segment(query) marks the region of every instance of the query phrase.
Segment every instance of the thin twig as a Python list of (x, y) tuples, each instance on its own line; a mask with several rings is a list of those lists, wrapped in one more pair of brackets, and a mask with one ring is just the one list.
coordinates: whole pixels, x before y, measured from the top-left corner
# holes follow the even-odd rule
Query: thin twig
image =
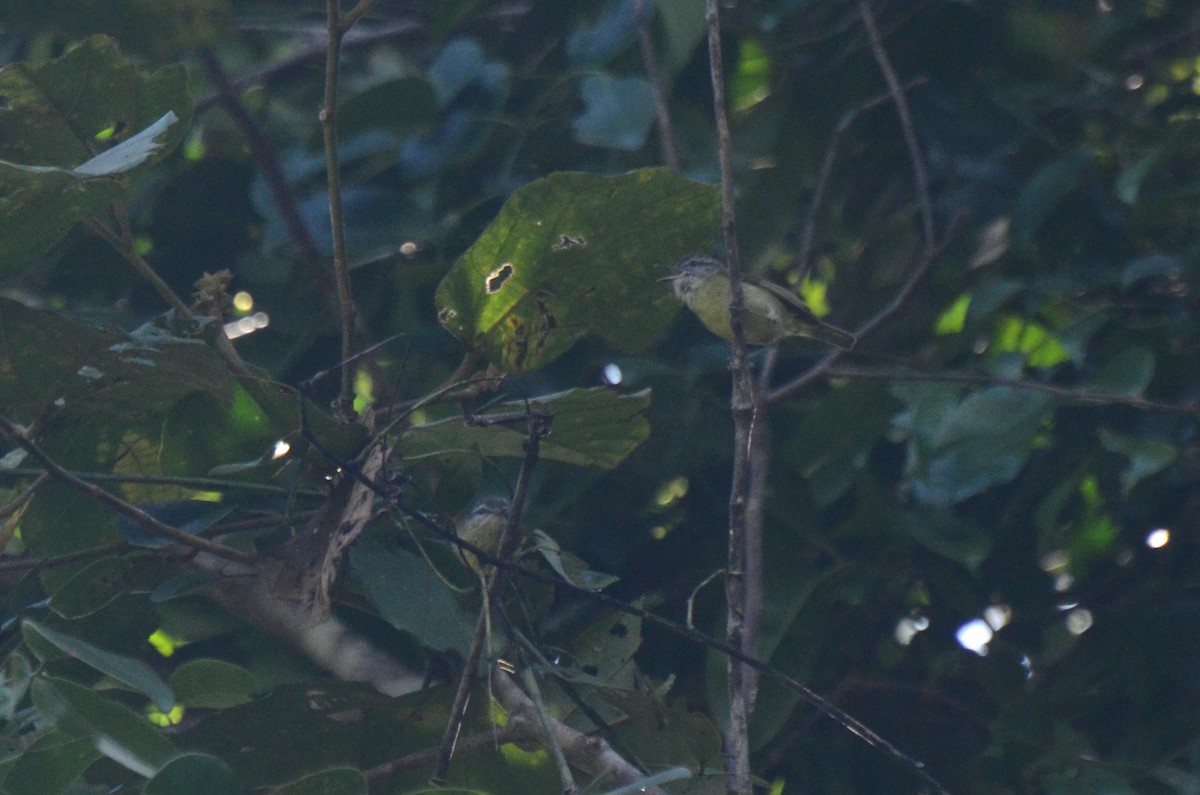
[[(487, 612), (497, 601), (506, 580), (509, 567), (497, 566), (489, 575), (483, 599), (483, 609), (477, 623), (470, 650), (467, 656), (439, 751), (431, 782), (439, 787), (446, 781), (457, 738), (460, 732), (470, 692), (486, 636), (489, 619)], [(541, 439), (548, 427), (546, 418), (530, 415), (529, 420), (529, 434), (525, 443), (525, 453), (514, 491), (507, 523), (493, 557), (508, 562), (518, 542), (524, 505), (528, 495), (528, 484), (538, 459)], [(460, 547), (473, 551), (464, 543)]]
[(41, 487), (52, 480), (46, 472), (39, 472), (32, 484), (28, 486), (18, 495), (7, 503), (0, 507), (0, 548), (6, 548), (16, 533), (19, 523), (14, 517), (18, 516)]
[(92, 499), (103, 504), (132, 521), (154, 536), (167, 539), (188, 547), (252, 566), (257, 561), (255, 557), (219, 543), (187, 533), (162, 522), (145, 511), (106, 491), (75, 476), (52, 459), (33, 442), (17, 424), (0, 415), (0, 432), (41, 464), (50, 475), (62, 483)]
[[(509, 674), (497, 666), (491, 679), (497, 698), (509, 713), (510, 722), (514, 719), (532, 729), (537, 742), (549, 744), (548, 732), (553, 731), (555, 744), (561, 748), (570, 762), (590, 776), (603, 781), (606, 789), (614, 785), (618, 787), (631, 785), (644, 781), (646, 774), (620, 755), (604, 738), (585, 734), (556, 719), (545, 725), (537, 718), (537, 712), (530, 696), (520, 689)], [(654, 795), (667, 795), (666, 791), (656, 785), (649, 785), (638, 791)]]
[[(338, 90), (340, 52), (342, 39), (349, 27), (341, 15), (340, 0), (326, 0), (328, 34), (323, 101), (319, 114), (323, 134), (333, 252), (333, 262), (341, 326), (341, 379), (337, 402), (339, 414), (347, 418), (353, 414), (353, 368), (349, 363), (353, 354), (353, 336), (357, 321), (357, 312), (352, 298), (345, 234), (345, 224), (340, 173), (336, 110)], [(351, 24), (371, 5), (371, 0), (363, 0), (352, 12)]]
[(671, 171), (680, 172), (680, 164), (676, 145), (674, 140), (673, 125), (669, 111), (662, 73), (655, 50), (649, 22), (646, 14), (645, 0), (635, 0), (634, 9), (634, 16), (638, 31), (641, 52), (645, 69), (654, 100), (660, 140), (665, 162)]
[(984, 373), (933, 371), (928, 372), (910, 369), (874, 369), (846, 366), (833, 366), (826, 370), (825, 377), (855, 380), (921, 381), (1004, 387), (1048, 394), (1071, 402), (1089, 405), (1119, 405), (1146, 411), (1185, 415), (1192, 415), (1200, 410), (1200, 403), (1192, 402), (1177, 404), (1057, 385), (1023, 379), (1005, 378)]
[[(813, 266), (810, 260), (815, 237), (816, 222), (836, 157), (841, 138), (861, 114), (888, 101), (893, 96), (890, 91), (878, 95), (845, 112), (839, 120), (834, 129), (813, 189), (812, 196), (802, 229), (802, 240), (797, 261), (797, 272), (801, 280)], [(919, 77), (905, 83), (902, 87), (907, 90), (927, 82), (927, 77)]]
[[(456, 750), (459, 754), (466, 755), (491, 749), (498, 743), (503, 744), (533, 740), (533, 730), (528, 722), (523, 721), (511, 721), (506, 725), (458, 739)], [(423, 768), (435, 762), (439, 753), (439, 747), (431, 747), (361, 771), (369, 783), (376, 784), (398, 775)]]
[(201, 48), (196, 53), (209, 78), (216, 87), (221, 104), (248, 144), (255, 161), (261, 169), (275, 205), (302, 260), (314, 277), (322, 292), (327, 295), (333, 292), (334, 285), (323, 263), (318, 247), (301, 218), (295, 196), (289, 186), (273, 143), (247, 109), (211, 48)]
[(0, 561), (0, 571), (21, 571), (36, 568), (45, 568), (68, 564), (99, 557), (122, 551), (129, 545), (124, 541), (118, 541), (96, 547), (41, 559), (30, 557), (4, 561)]
[[(134, 249), (131, 238), (126, 234), (119, 234), (93, 219), (89, 219), (84, 222), (86, 227), (107, 243), (123, 257), (140, 276), (148, 282), (164, 301), (178, 313), (180, 317), (190, 323), (195, 323), (196, 319), (190, 308)], [(123, 216), (123, 212), (114, 207), (114, 213)]]
[[(173, 486), (195, 490), (216, 491), (239, 491), (290, 496), (296, 495), (322, 499), (329, 495), (319, 491), (260, 483), (234, 481), (212, 478), (158, 475), (148, 475), (112, 472), (74, 472), (75, 477), (88, 482), (103, 482)], [(0, 469), (0, 480), (11, 478), (34, 476), (44, 474), (41, 469), (23, 468)]]
[(578, 789), (566, 757), (555, 733), (557, 721), (552, 717), (542, 696), (535, 672), (525, 663), (520, 670), (521, 680), (536, 712), (540, 724), (546, 736), (546, 744), (554, 761), (562, 785), (561, 792), (565, 795), (575, 795)]
[[(274, 82), (323, 58), (327, 52), (327, 45), (324, 40), (314, 45), (304, 48), (281, 60), (232, 78), (230, 85), (233, 92), (240, 92), (248, 88), (261, 85), (271, 86)], [(370, 29), (352, 31), (343, 39), (343, 49), (367, 47), (378, 43), (413, 38), (424, 31), (424, 26), (416, 21), (407, 20)], [(195, 113), (199, 114), (222, 101), (220, 92), (214, 92), (198, 99), (194, 104)]]
[[(124, 206), (119, 201), (111, 208), (121, 230), (119, 234), (91, 218), (84, 222), (86, 227), (110, 245), (130, 264), (133, 269), (149, 283), (166, 303), (171, 306), (182, 319), (194, 326), (198, 323), (197, 317), (175, 292), (137, 252), (134, 246), (132, 233)], [(218, 329), (215, 341), (215, 349), (233, 372), (238, 375), (249, 375), (249, 370), (222, 329)]]
[[(21, 493), (7, 503), (0, 507), (0, 520), (6, 519), (18, 512), (22, 509), (43, 485), (50, 481), (50, 475), (43, 471), (27, 470), (25, 475), (33, 475), (36, 479)], [(0, 469), (0, 474), (12, 471)]]
[(359, 21), (375, 4), (376, 0), (359, 0), (359, 2), (348, 12), (341, 16), (339, 24), (340, 33), (343, 35)]
[(625, 614), (633, 616), (679, 637), (714, 650), (752, 668), (761, 674), (770, 677), (871, 746), (887, 754), (941, 795), (948, 795), (948, 791), (926, 769), (923, 763), (906, 754), (860, 721), (799, 681), (732, 645), (687, 626), (601, 592), (587, 589), (553, 575), (527, 568), (510, 560), (502, 560), (498, 556), (462, 539), (452, 529), (443, 527), (423, 513), (404, 504), (396, 495), (377, 483), (366, 481), (375, 492), (387, 498), (396, 510), (447, 541), (472, 554), (483, 563), (518, 574), (528, 580), (557, 589)]
[[(734, 457), (730, 488), (726, 591), (727, 603), (727, 640), (743, 653), (754, 656), (755, 637), (746, 633), (746, 628), (756, 626), (760, 605), (750, 604), (746, 595), (761, 591), (756, 587), (746, 588), (745, 578), (761, 571), (761, 562), (747, 562), (748, 551), (761, 551), (761, 543), (747, 541), (748, 535), (761, 531), (747, 524), (748, 502), (762, 497), (751, 493), (751, 459), (758, 402), (747, 352), (743, 322), (744, 300), (736, 224), (731, 135), (724, 82), (718, 0), (706, 0), (706, 21), (719, 160), (722, 204), (722, 227), (731, 287), (732, 373), (731, 413), (734, 425)], [(752, 795), (752, 782), (749, 755), (749, 722), (754, 696), (754, 678), (747, 667), (731, 659), (728, 664), (729, 722), (726, 737), (731, 792)]]
[(935, 247), (935, 240), (932, 205), (930, 200), (927, 174), (919, 142), (916, 136), (905, 93), (883, 44), (869, 0), (859, 0), (860, 13), (869, 38), (872, 52), (884, 77), (894, 101), (913, 170), (918, 203), (921, 214), (925, 253), (929, 254)]
[[(861, 345), (862, 340), (897, 313), (909, 299), (922, 279), (954, 238), (965, 216), (960, 212), (951, 221), (948, 229), (940, 243), (924, 255), (892, 300), (858, 329), (855, 334)], [(826, 376), (828, 370), (846, 355), (846, 351), (838, 349), (833, 351), (808, 370), (791, 380), (767, 392), (762, 399), (765, 404), (772, 405), (788, 398)]]

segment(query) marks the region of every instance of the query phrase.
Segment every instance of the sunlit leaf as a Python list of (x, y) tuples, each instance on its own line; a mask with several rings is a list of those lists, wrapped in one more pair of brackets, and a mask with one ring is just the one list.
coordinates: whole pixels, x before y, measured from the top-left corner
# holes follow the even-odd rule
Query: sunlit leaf
[[(581, 466), (614, 468), (649, 436), (650, 426), (644, 415), (651, 396), (646, 389), (628, 396), (600, 387), (591, 389), (578, 389), (524, 401), (515, 401), (498, 405), (480, 415), (484, 419), (499, 415), (518, 416), (527, 409), (547, 413), (551, 418), (551, 432), (540, 444), (540, 457)], [(520, 421), (489, 425), (455, 418), (415, 426), (405, 433), (399, 447), (408, 458), (448, 453), (463, 453), (480, 456), (520, 457), (525, 454), (523, 445), (528, 433), (525, 423)]]
[(717, 230), (718, 195), (715, 188), (694, 183), (663, 169), (648, 169), (610, 178), (563, 172), (526, 185), (511, 196), (492, 223), (448, 273), (436, 292), (441, 323), (469, 346), (508, 370), (534, 370), (554, 360), (586, 334), (595, 334), (621, 350), (642, 351), (664, 332), (679, 304), (658, 281), (668, 267), (686, 253), (711, 249)]
[(152, 699), (161, 710), (168, 711), (174, 706), (175, 697), (171, 690), (148, 665), (137, 659), (111, 652), (42, 624), (27, 619), (22, 622), (22, 633), (32, 633), (56, 647), (70, 657), (80, 661)]

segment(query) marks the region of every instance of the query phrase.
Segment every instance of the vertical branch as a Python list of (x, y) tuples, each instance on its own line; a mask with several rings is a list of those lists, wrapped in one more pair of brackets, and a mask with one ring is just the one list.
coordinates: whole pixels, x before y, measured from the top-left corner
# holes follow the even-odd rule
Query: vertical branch
[[(530, 480), (540, 452), (540, 440), (548, 430), (549, 421), (547, 417), (531, 413), (529, 419), (529, 431), (524, 448), (525, 453), (514, 491), (507, 522), (494, 555), (477, 555), (480, 560), (500, 561), (501, 565), (493, 568), (488, 576), (482, 602), (482, 608), (451, 709), (430, 781), (438, 787), (445, 783), (468, 703), (470, 692), (486, 638), (491, 606), (497, 604), (509, 571), (507, 565), (519, 541), (521, 524)], [(472, 554), (481, 550), (471, 549)]]
[(867, 32), (872, 52), (880, 68), (896, 106), (906, 146), (909, 152), (921, 215), (925, 255), (930, 255), (936, 245), (933, 222), (932, 206), (929, 195), (928, 178), (920, 148), (914, 129), (904, 89), (886, 52), (868, 0), (859, 0), (860, 14)]
[(333, 248), (333, 262), (342, 332), (340, 389), (337, 401), (339, 412), (348, 417), (352, 412), (353, 336), (357, 315), (352, 297), (346, 248), (344, 212), (342, 202), (336, 118), (340, 55), (342, 39), (346, 32), (373, 4), (374, 0), (361, 0), (344, 18), (341, 13), (340, 0), (326, 0), (328, 36), (323, 100), (319, 115), (323, 133)]
[[(748, 503), (762, 499), (760, 494), (751, 494), (751, 467), (757, 399), (746, 348), (743, 321), (744, 301), (736, 225), (732, 163), (732, 144), (725, 91), (718, 8), (718, 0), (707, 0), (706, 18), (721, 180), (722, 226), (731, 286), (732, 384), (731, 412), (734, 424), (734, 457), (729, 508), (727, 599), (727, 636), (729, 644), (752, 657), (755, 639), (746, 629), (756, 626), (760, 604), (750, 604), (747, 593), (760, 593), (759, 587), (746, 588), (746, 579), (761, 572), (761, 561), (747, 561), (747, 551), (761, 552), (760, 540), (746, 541), (749, 535), (759, 536), (762, 528), (748, 526), (747, 516), (761, 517), (761, 510), (748, 510)], [(755, 680), (751, 669), (732, 659), (728, 663), (728, 684), (730, 707), (726, 744), (729, 757), (729, 790), (740, 795), (751, 795), (752, 785), (749, 757), (748, 724), (753, 705)]]
[[(812, 192), (812, 196), (802, 229), (802, 239), (797, 262), (798, 277), (802, 280), (811, 267), (811, 254), (814, 243), (817, 218), (833, 168), (841, 138), (861, 114), (891, 99), (893, 95), (890, 91), (869, 99), (860, 105), (845, 112), (835, 126)], [(926, 78), (922, 77), (908, 81), (901, 89), (907, 89), (926, 82)]]
[(654, 99), (660, 139), (665, 162), (671, 170), (678, 173), (681, 168), (675, 143), (672, 123), (668, 108), (661, 70), (654, 48), (649, 23), (645, 10), (645, 0), (635, 0), (634, 13), (643, 60)]

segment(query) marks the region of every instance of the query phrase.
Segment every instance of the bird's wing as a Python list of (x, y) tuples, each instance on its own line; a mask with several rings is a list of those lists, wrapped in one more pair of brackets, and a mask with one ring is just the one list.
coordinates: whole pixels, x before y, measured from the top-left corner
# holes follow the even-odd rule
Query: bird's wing
[(822, 322), (805, 302), (792, 292), (785, 288), (766, 280), (762, 280), (756, 284), (785, 302), (789, 308), (806, 320), (816, 323)]

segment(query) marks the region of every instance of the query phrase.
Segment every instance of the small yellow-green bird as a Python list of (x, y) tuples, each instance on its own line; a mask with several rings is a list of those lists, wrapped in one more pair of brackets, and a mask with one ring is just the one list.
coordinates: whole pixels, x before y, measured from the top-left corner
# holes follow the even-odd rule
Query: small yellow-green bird
[[(497, 552), (501, 537), (509, 519), (510, 504), (505, 498), (491, 497), (480, 501), (457, 523), (455, 530), (458, 537), (487, 553), (493, 555)], [(468, 567), (477, 572), (483, 571), (478, 557), (474, 553), (462, 548), (457, 548), (458, 555)]]
[[(797, 336), (811, 338), (848, 350), (855, 345), (856, 337), (851, 333), (821, 321), (799, 297), (782, 287), (766, 281), (744, 279), (742, 283), (744, 303), (743, 323), (745, 342), (751, 345), (772, 345), (785, 338)], [(689, 256), (679, 261), (671, 274), (660, 281), (671, 281), (675, 294), (697, 317), (707, 329), (728, 342), (733, 338), (730, 313), (731, 285), (727, 269), (722, 263), (709, 257)]]

